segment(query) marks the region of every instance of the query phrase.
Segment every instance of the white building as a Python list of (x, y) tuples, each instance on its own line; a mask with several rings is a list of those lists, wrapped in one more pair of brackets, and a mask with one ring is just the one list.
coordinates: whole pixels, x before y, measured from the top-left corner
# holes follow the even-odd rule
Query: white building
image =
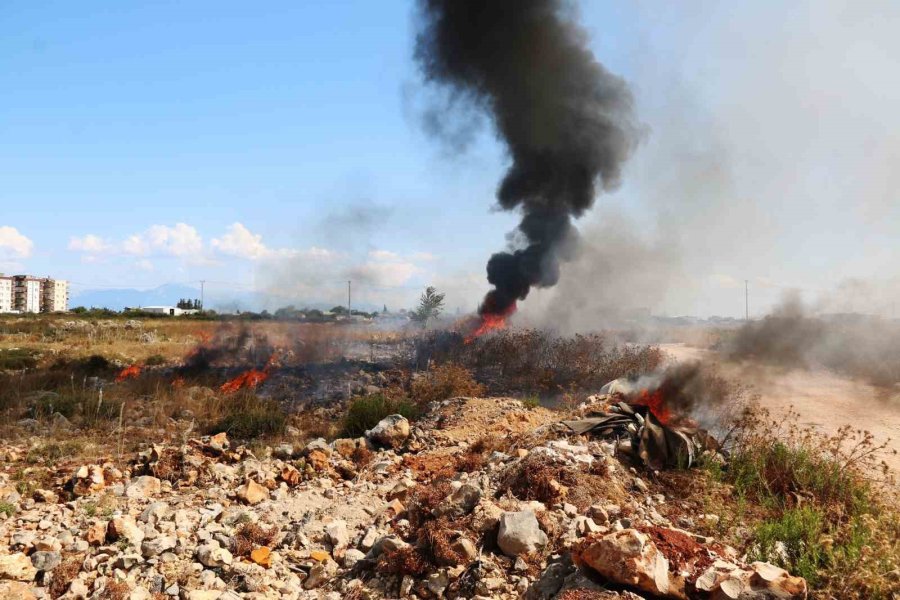
[(69, 294), (67, 281), (47, 278), (41, 280), (41, 312), (66, 312), (68, 308)]
[(41, 279), (28, 275), (5, 276), (0, 273), (0, 313), (10, 313), (64, 312), (68, 310), (68, 304), (69, 294), (67, 281), (48, 278)]
[(13, 310), (24, 313), (37, 313), (41, 311), (41, 280), (27, 275), (18, 275), (13, 277), (14, 282), (13, 291)]
[(173, 306), (146, 306), (133, 309), (133, 310), (147, 313), (164, 315), (175, 316), (198, 314), (200, 311), (196, 309), (183, 309)]
[(0, 275), (0, 313), (5, 313), (13, 311), (13, 295), (14, 281), (12, 277)]

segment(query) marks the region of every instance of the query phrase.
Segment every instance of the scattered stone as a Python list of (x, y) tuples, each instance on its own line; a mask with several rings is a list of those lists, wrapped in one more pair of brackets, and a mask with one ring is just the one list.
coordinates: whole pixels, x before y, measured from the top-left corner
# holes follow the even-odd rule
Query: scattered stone
[(253, 562), (268, 569), (271, 566), (272, 556), (271, 549), (265, 546), (260, 546), (251, 551), (250, 558)]
[(145, 499), (159, 495), (161, 490), (161, 481), (155, 477), (149, 476), (141, 476), (132, 480), (125, 489), (125, 496), (132, 499)]
[(32, 564), (38, 571), (51, 571), (59, 565), (62, 559), (61, 553), (54, 551), (37, 551), (30, 556)]
[(233, 560), (232, 554), (226, 549), (221, 547), (216, 543), (210, 543), (199, 546), (196, 553), (197, 559), (201, 564), (207, 567), (214, 568), (222, 567), (231, 564)]
[(251, 479), (248, 479), (246, 483), (239, 488), (237, 492), (237, 497), (245, 503), (253, 505), (257, 504), (268, 498), (269, 494), (268, 489), (260, 485)]

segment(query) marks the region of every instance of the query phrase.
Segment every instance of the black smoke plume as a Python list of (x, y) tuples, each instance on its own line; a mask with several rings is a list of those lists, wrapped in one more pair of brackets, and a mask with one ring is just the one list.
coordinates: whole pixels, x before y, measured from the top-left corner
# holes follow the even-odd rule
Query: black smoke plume
[(520, 209), (523, 217), (516, 233), (517, 248), (494, 254), (487, 264), (488, 281), (494, 286), (480, 307), (481, 314), (510, 314), (517, 300), (524, 300), (532, 286), (549, 287), (558, 281), (561, 261), (570, 258), (577, 238), (572, 221), (592, 206), (596, 192), (614, 189), (620, 182), (622, 165), (636, 145), (638, 129), (632, 113), (632, 96), (624, 81), (600, 64), (589, 49), (587, 33), (574, 21), (572, 6), (563, 0), (420, 0), (421, 22), (415, 53), (426, 80), (447, 87), (453, 99), (468, 101), (489, 114), (512, 162), (497, 190), (498, 205), (505, 210)]

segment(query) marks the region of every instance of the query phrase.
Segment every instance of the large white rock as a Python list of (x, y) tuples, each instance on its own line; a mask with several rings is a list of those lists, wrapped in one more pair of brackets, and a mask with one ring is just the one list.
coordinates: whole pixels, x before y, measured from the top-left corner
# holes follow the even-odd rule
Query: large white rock
[(613, 582), (633, 587), (657, 595), (664, 596), (669, 593), (669, 577), (668, 572), (669, 562), (647, 535), (634, 529), (624, 529), (587, 542), (580, 550), (580, 561)]
[(31, 561), (25, 554), (21, 552), (7, 555), (0, 555), (0, 579), (5, 579), (19, 581), (33, 581), (38, 571), (33, 565)]
[(521, 511), (519, 512), (505, 512), (501, 515), (499, 520), (498, 545), (505, 554), (513, 557), (532, 553), (544, 547), (548, 541), (546, 534), (541, 529), (533, 511)]
[(404, 416), (397, 414), (387, 416), (383, 419), (373, 428), (366, 432), (366, 436), (369, 440), (378, 445), (388, 446), (395, 448), (399, 447), (410, 436), (410, 427), (409, 422)]

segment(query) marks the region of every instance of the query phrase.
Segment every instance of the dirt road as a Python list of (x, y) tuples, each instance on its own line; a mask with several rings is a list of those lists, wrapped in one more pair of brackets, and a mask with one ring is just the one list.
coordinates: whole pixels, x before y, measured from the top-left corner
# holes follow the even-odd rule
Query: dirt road
[(783, 415), (791, 408), (799, 414), (800, 424), (813, 426), (827, 433), (833, 433), (845, 425), (871, 432), (879, 443), (890, 439), (889, 450), (882, 457), (900, 477), (900, 393), (887, 391), (863, 382), (847, 378), (825, 371), (790, 370), (752, 363), (737, 363), (723, 360), (713, 352), (681, 344), (661, 344), (662, 348), (676, 361), (702, 360), (717, 363), (725, 376), (738, 379), (750, 385), (754, 393), (759, 394), (760, 404), (771, 411), (774, 416)]

